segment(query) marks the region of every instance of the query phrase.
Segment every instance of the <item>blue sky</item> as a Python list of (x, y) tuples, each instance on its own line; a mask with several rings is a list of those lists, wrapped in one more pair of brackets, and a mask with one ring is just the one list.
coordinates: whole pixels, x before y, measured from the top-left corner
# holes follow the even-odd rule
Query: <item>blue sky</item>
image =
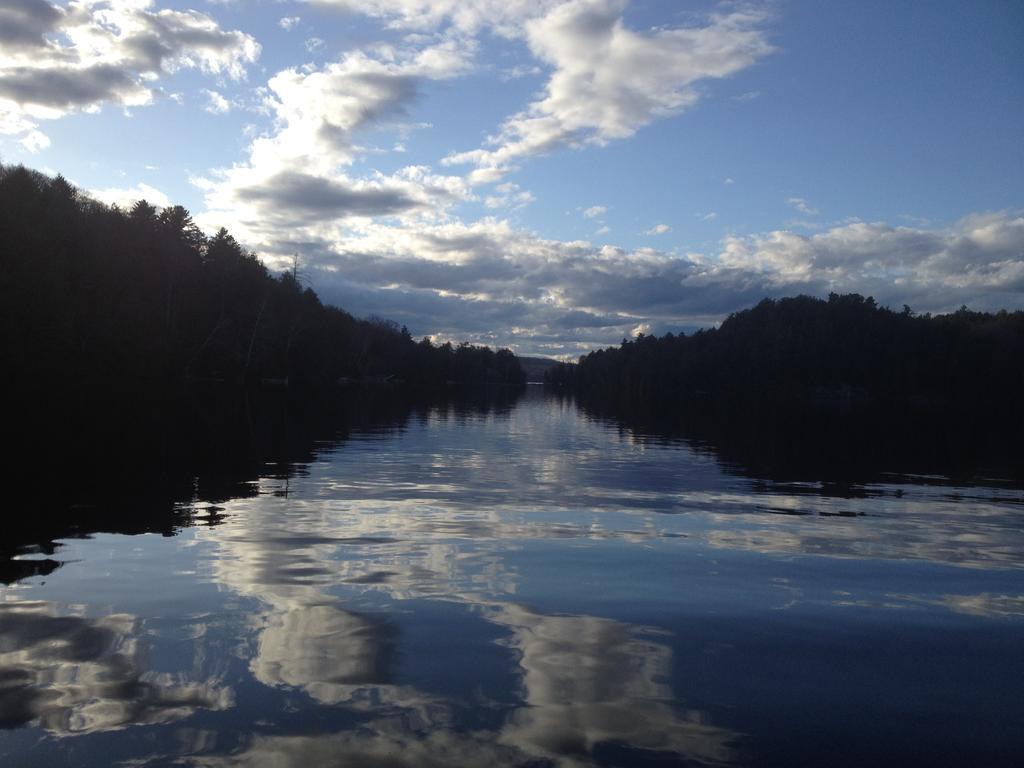
[(709, 325), (765, 296), (857, 290), (890, 305), (940, 312), (965, 304), (986, 309), (1024, 306), (1024, 5), (1014, 2), (669, 2), (665, 0), (346, 0), (194, 2), (0, 0), (0, 158), (57, 173), (108, 202), (182, 203), (208, 231), (224, 225), (276, 269), (299, 253), (304, 279), (325, 298), (361, 316), (376, 314), (407, 324), (414, 334), (508, 345), (522, 353), (571, 356), (640, 331), (657, 333)]

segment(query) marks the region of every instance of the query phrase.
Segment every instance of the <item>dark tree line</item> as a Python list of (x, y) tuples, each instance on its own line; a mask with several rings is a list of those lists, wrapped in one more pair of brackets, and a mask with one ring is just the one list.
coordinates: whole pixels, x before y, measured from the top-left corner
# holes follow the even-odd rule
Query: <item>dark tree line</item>
[(972, 312), (965, 307), (950, 315), (916, 315), (907, 307), (895, 312), (857, 294), (832, 295), (826, 300), (805, 296), (763, 301), (756, 306), (730, 315), (717, 329), (701, 330), (691, 335), (644, 336), (583, 356), (577, 365), (564, 365), (550, 372), (546, 381), (574, 388), (582, 397), (610, 402), (649, 402), (659, 404), (714, 401), (751, 404), (784, 402), (830, 406), (886, 405), (926, 411), (982, 413), (1002, 419), (1021, 419), (1024, 388), (1024, 311), (990, 313)]
[(414, 341), (406, 330), (388, 321), (358, 319), (341, 309), (323, 304), (313, 290), (303, 287), (293, 271), (276, 277), (224, 229), (207, 238), (181, 205), (158, 209), (142, 200), (128, 210), (102, 204), (79, 192), (61, 176), (52, 178), (20, 166), (0, 166), (0, 305), (0, 336), (6, 375), (32, 393), (39, 385), (70, 384), (79, 390), (161, 388), (198, 380), (245, 382), (287, 380), (291, 385), (370, 380), (400, 380), (416, 385), (468, 382), (520, 383), (525, 379), (516, 358), (509, 350)]
[(654, 439), (683, 437), (713, 450), (725, 464), (760, 478), (859, 482), (888, 473), (938, 474), (966, 481), (978, 476), (1007, 478), (1024, 483), (1024, 449), (1020, 440), (1024, 419), (1024, 312), (979, 313), (964, 308), (944, 316), (915, 315), (908, 307), (894, 312), (861, 295), (832, 295), (826, 300), (804, 296), (764, 302), (730, 316), (720, 327), (687, 335), (644, 336), (582, 357), (578, 364), (559, 366), (545, 378), (573, 396), (588, 413)]

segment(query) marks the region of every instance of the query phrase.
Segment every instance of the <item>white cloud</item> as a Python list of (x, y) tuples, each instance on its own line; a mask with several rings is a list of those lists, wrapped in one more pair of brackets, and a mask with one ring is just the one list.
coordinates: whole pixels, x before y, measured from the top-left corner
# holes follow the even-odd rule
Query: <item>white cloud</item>
[(127, 209), (132, 207), (139, 200), (144, 200), (158, 207), (164, 207), (171, 204), (169, 198), (161, 191), (145, 183), (140, 183), (130, 188), (111, 188), (88, 190), (91, 196), (110, 205), (116, 205)]
[[(410, 166), (388, 176), (376, 172), (359, 179), (345, 170), (364, 149), (355, 144), (356, 135), (371, 126), (379, 128), (401, 117), (416, 97), (421, 80), (450, 78), (466, 70), (473, 47), (449, 40), (417, 49), (399, 49), (383, 46), (368, 52), (356, 50), (321, 68), (288, 69), (277, 73), (268, 81), (264, 106), (273, 119), (273, 130), (252, 140), (247, 161), (194, 181), (205, 191), (207, 211), (196, 219), (211, 227), (229, 224), (238, 236), (254, 246), (264, 246), (276, 238), (278, 228), (286, 227), (315, 239), (346, 229), (352, 218), (438, 215), (454, 201), (469, 196), (465, 183), (460, 177), (439, 175), (422, 166)], [(519, 194), (518, 204), (526, 204), (526, 196)]]
[(732, 185), (735, 183), (734, 179), (730, 177), (726, 177), (723, 181), (723, 184), (728, 185)]
[(445, 163), (477, 166), (471, 177), (474, 182), (491, 182), (515, 166), (519, 159), (560, 148), (602, 144), (632, 136), (638, 129), (656, 119), (680, 112), (698, 101), (697, 81), (731, 75), (749, 66), (772, 50), (760, 27), (766, 17), (761, 12), (745, 11), (712, 15), (704, 26), (657, 29), (646, 34), (628, 29), (621, 18), (626, 0), (570, 0), (525, 23), (525, 36), (533, 55), (554, 69), (542, 97), (505, 121), (497, 134), (488, 140), (489, 147), (449, 155)]
[(486, 27), (505, 37), (515, 37), (521, 35), (525, 20), (541, 15), (564, 0), (306, 0), (312, 4), (384, 19), (388, 26), (399, 29), (429, 31), (446, 27), (458, 34), (473, 35)]
[(156, 80), (181, 69), (196, 69), (206, 73), (241, 79), (247, 65), (257, 60), (261, 46), (244, 32), (222, 30), (212, 18), (198, 11), (154, 10), (151, 0), (84, 0), (62, 7), (43, 0), (33, 0), (0, 7), (0, 126), (21, 119), (27, 133), (36, 129), (36, 120), (57, 118), (76, 111), (94, 111), (104, 104), (138, 106), (152, 102)]
[(31, 130), (18, 141), (28, 152), (35, 154), (44, 149), (50, 146), (50, 139), (45, 134), (38, 130)]
[(321, 49), (325, 46), (325, 42), (323, 39), (316, 37), (311, 37), (304, 42), (304, 46), (308, 52), (312, 53)]
[(523, 77), (541, 75), (542, 69), (536, 65), (519, 65), (501, 70), (500, 77), (503, 81), (515, 80)]
[(807, 215), (817, 215), (819, 211), (815, 208), (811, 207), (807, 201), (803, 198), (797, 197), (787, 197), (787, 202), (800, 212)]
[(229, 112), (232, 107), (232, 103), (221, 94), (213, 90), (203, 89), (202, 92), (207, 98), (207, 104), (204, 106), (204, 110), (212, 114), (223, 114)]
[(301, 18), (297, 16), (282, 17), (278, 23), (281, 28), (287, 31), (294, 29), (300, 22)]
[(1019, 303), (1024, 284), (1024, 215), (1004, 212), (969, 216), (947, 229), (926, 229), (860, 222), (842, 225), (808, 236), (782, 230), (744, 238), (732, 237), (725, 239), (720, 260), (727, 267), (760, 273), (775, 285), (796, 282), (814, 284), (840, 291), (857, 290), (897, 304), (908, 303), (923, 311), (948, 309), (970, 299), (981, 299), (986, 307)]
[(0, 108), (0, 135), (4, 135), (11, 136), (30, 132), (35, 129), (36, 125), (34, 122), (12, 112), (5, 112)]
[[(702, 26), (659, 28), (645, 33), (626, 28), (622, 16), (628, 0), (312, 0), (316, 4), (383, 19), (387, 25), (397, 29), (444, 33), (444, 39), (466, 41), (486, 28), (496, 34), (524, 40), (537, 61), (553, 70), (542, 97), (505, 122), (484, 148), (450, 155), (444, 163), (476, 166), (469, 178), (475, 183), (494, 182), (523, 157), (560, 148), (599, 144), (628, 137), (650, 121), (680, 112), (698, 100), (697, 83), (703, 79), (727, 77), (751, 65), (772, 50), (761, 28), (767, 16), (762, 11), (740, 10), (709, 15)], [(506, 77), (535, 72), (537, 68), (521, 65), (506, 72)]]
[(603, 216), (607, 211), (607, 206), (595, 205), (583, 210), (583, 216), (586, 218), (591, 219)]
[(671, 232), (671, 228), (668, 224), (660, 223), (647, 230), (645, 230), (644, 234), (649, 235), (659, 235), (664, 234)]
[(502, 209), (517, 210), (535, 201), (535, 196), (527, 190), (522, 190), (514, 183), (499, 184), (495, 189), (496, 195), (485, 197), (485, 207), (492, 209)]

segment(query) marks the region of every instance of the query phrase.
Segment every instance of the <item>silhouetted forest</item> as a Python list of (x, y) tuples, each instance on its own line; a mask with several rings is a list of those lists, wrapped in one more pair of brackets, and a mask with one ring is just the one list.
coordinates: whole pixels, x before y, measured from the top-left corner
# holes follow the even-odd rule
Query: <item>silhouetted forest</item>
[(763, 301), (755, 307), (732, 314), (716, 329), (701, 330), (689, 335), (641, 336), (581, 357), (577, 365), (562, 365), (548, 372), (546, 382), (571, 387), (586, 398), (615, 402), (652, 402), (660, 404), (713, 400), (752, 403), (784, 402), (849, 408), (864, 404), (893, 405), (919, 410), (947, 409), (1021, 417), (1024, 386), (1024, 311), (984, 313), (963, 309), (948, 315), (917, 315), (908, 307), (895, 312), (857, 294), (831, 294), (827, 300), (805, 296)]
[(358, 381), (402, 381), (419, 386), (458, 382), (522, 383), (526, 378), (512, 352), (468, 345), (433, 345), (427, 338), (416, 343), (407, 331), (386, 320), (355, 318), (344, 310), (323, 304), (312, 289), (303, 287), (297, 269), (276, 277), (224, 229), (207, 238), (181, 205), (158, 209), (142, 200), (127, 211), (95, 201), (77, 190), (61, 176), (53, 178), (20, 166), (0, 166), (0, 241), (2, 245), (0, 342), (4, 351), (5, 373), (28, 397), (44, 388), (71, 386), (78, 391), (171, 388), (188, 381), (270, 382), (300, 385)]
[(1024, 481), (1024, 452), (1019, 441), (1024, 418), (1024, 311), (984, 313), (963, 309), (944, 316), (917, 315), (907, 306), (897, 313), (861, 295), (832, 295), (826, 300), (805, 296), (763, 301), (753, 308), (730, 315), (718, 329), (701, 330), (690, 335), (643, 336), (581, 357), (578, 364), (564, 364), (548, 372), (544, 381), (572, 394), (589, 414), (621, 424), (641, 436), (683, 438), (711, 447), (725, 465), (735, 463), (754, 476), (779, 479), (862, 480), (888, 472), (939, 474), (965, 479), (987, 474)]

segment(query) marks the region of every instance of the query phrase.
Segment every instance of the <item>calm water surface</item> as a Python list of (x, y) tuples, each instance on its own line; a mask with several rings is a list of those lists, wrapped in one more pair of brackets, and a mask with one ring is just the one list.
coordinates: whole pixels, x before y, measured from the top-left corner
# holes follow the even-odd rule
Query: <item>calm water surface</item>
[(750, 478), (688, 442), (648, 439), (581, 414), (574, 405), (532, 390), (514, 406), (487, 412), (432, 408), (398, 425), (370, 428), (318, 446), (312, 462), (289, 475), (267, 471), (242, 498), (186, 504), (197, 523), (172, 536), (103, 534), (64, 541), (54, 556), (60, 568), (0, 587), (0, 762), (3, 766), (122, 765), (281, 766), (902, 765), (1020, 765), (1024, 740), (1024, 492), (996, 483), (958, 487), (939, 478), (903, 476), (835, 490), (822, 482), (776, 483)]

